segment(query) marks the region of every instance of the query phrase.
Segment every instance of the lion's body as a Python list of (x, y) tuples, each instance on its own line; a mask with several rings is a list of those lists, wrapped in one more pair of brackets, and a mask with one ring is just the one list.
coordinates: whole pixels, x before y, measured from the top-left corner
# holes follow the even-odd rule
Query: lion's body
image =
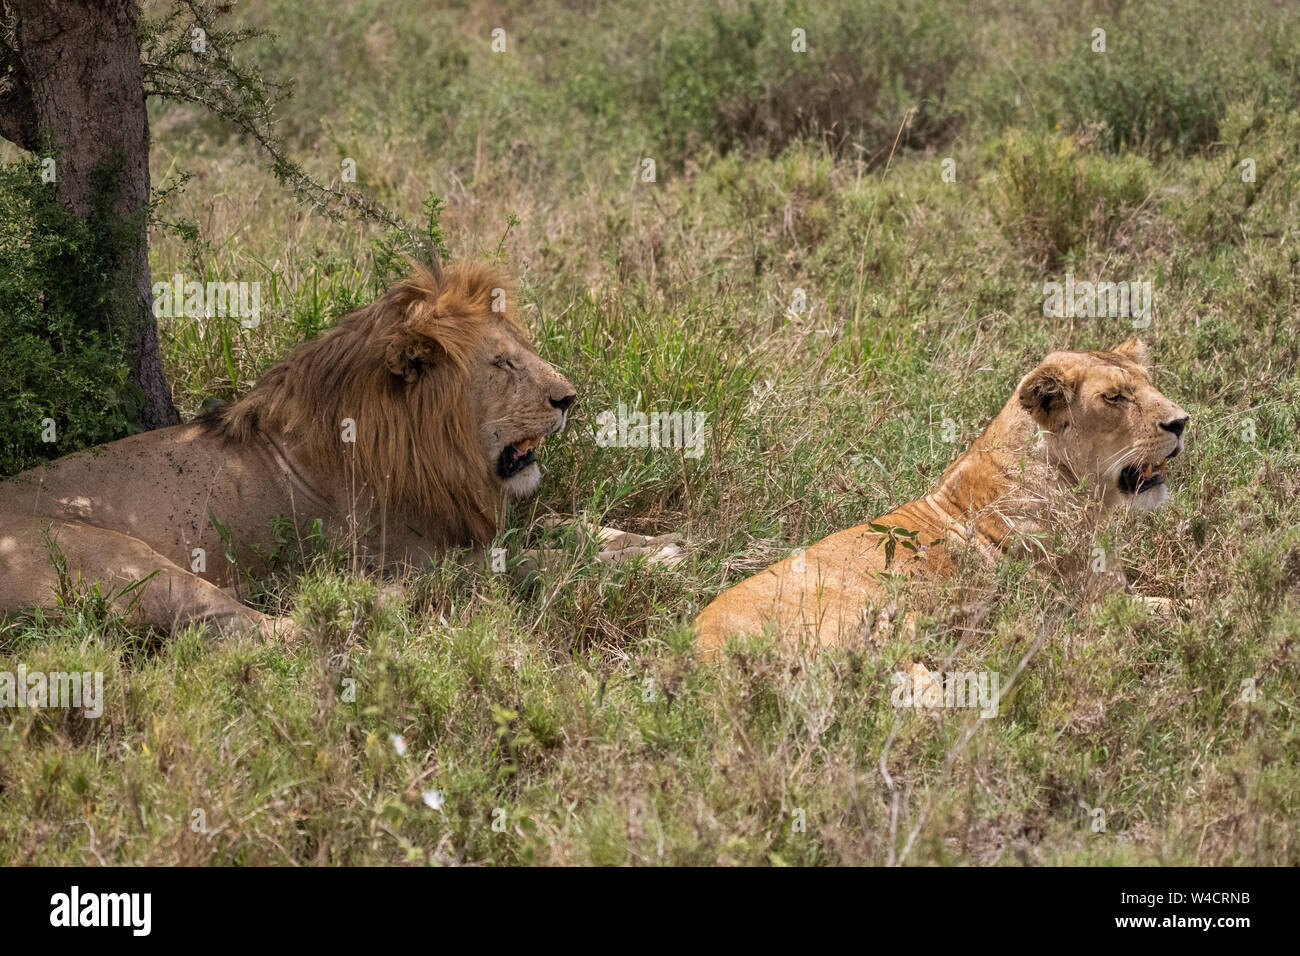
[[(251, 443), (231, 448), (202, 424), (186, 424), (138, 435), (66, 457), (24, 473), (0, 486), (0, 514), (28, 516), (30, 521), (55, 520), (71, 525), (80, 524), (126, 534), (143, 542), (179, 565), (190, 566), (195, 549), (201, 549), (212, 569), (206, 579), (223, 588), (234, 582), (213, 517), (240, 531), (237, 543), (249, 563), (256, 562), (257, 551), (270, 552), (272, 523), (277, 515), (304, 517), (333, 515), (338, 509), (332, 495), (311, 490), (329, 485), (324, 481), (297, 480), (265, 443)], [(41, 554), (38, 561), (49, 567), (48, 554)], [(7, 539), (10, 528), (8, 516), (3, 524)]]
[(227, 522), (236, 533), (237, 549), (252, 568), (260, 564), (259, 554), (270, 554), (272, 522), (277, 515), (326, 516), (333, 510), (298, 487), (258, 445), (231, 450), (201, 426), (189, 424), (138, 435), (26, 472), (0, 487), (0, 612), (51, 603), (59, 584), (49, 540), (66, 556), (69, 570), (114, 592), (155, 572), (160, 572), (146, 587), (139, 609), (149, 622), (203, 620), (222, 628), (256, 622), (256, 616), (222, 590), (233, 584), (232, 570), (212, 518)]
[(67, 570), (114, 590), (154, 573), (135, 609), (142, 620), (164, 631), (188, 621), (206, 621), (225, 629), (259, 623), (259, 617), (224, 591), (235, 582), (229, 552), (243, 568), (257, 574), (277, 547), (276, 533), (306, 535), (319, 519), (328, 538), (348, 549), (363, 567), (422, 563), (448, 547), (482, 544), (491, 538), (505, 494), (530, 491), (538, 479), (531, 447), (562, 427), (573, 387), (533, 353), (516, 324), (490, 307), (502, 281), (487, 269), (464, 269), (439, 277), (420, 272), (316, 341), (297, 347), (242, 400), (199, 421), (132, 437), (59, 459), (0, 484), (0, 613), (54, 602), (58, 582), (50, 541), (67, 558)]
[[(1051, 526), (1055, 506), (1085, 478), (1093, 481), (1096, 502), (1104, 507), (1116, 505), (1119, 484), (1134, 465), (1161, 465), (1180, 450), (1185, 413), (1150, 386), (1142, 345), (1133, 340), (1110, 353), (1061, 352), (1052, 354), (1026, 377), (983, 434), (946, 470), (933, 491), (869, 522), (834, 534), (729, 588), (708, 605), (695, 621), (700, 654), (710, 656), (731, 637), (773, 630), (783, 641), (812, 648), (842, 645), (865, 638), (864, 612), (884, 599), (881, 571), (903, 578), (943, 578), (955, 567), (948, 545), (959, 542), (992, 557), (1003, 555)], [(1148, 508), (1160, 503), (1166, 493), (1162, 482), (1132, 497), (1149, 497)], [(870, 526), (892, 529), (894, 555), (886, 569), (886, 536)], [(1105, 398), (1123, 393), (1130, 409)]]

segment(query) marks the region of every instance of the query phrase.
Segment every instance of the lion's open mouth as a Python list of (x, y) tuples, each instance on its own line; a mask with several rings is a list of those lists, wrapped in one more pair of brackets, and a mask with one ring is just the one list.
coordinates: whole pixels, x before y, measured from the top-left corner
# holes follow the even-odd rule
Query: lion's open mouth
[(509, 479), (536, 462), (534, 450), (541, 446), (544, 439), (541, 435), (525, 439), (505, 447), (498, 458), (497, 469), (499, 476), (503, 479)]
[(1154, 465), (1148, 464), (1140, 467), (1136, 466), (1126, 466), (1120, 473), (1118, 483), (1120, 490), (1128, 494), (1136, 495), (1165, 483), (1165, 477), (1164, 472), (1167, 461)]

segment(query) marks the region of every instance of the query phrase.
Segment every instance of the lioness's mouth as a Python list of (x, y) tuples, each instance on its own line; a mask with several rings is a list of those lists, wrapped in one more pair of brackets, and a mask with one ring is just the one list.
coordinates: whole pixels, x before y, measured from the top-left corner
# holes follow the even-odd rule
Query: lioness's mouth
[(1141, 466), (1126, 466), (1120, 473), (1118, 483), (1120, 490), (1128, 494), (1138, 494), (1165, 483), (1164, 471), (1167, 460), (1154, 465), (1149, 464)]
[(544, 436), (535, 436), (506, 446), (499, 455), (497, 469), (499, 476), (503, 479), (509, 479), (531, 465), (535, 464), (534, 450), (540, 446), (544, 440)]

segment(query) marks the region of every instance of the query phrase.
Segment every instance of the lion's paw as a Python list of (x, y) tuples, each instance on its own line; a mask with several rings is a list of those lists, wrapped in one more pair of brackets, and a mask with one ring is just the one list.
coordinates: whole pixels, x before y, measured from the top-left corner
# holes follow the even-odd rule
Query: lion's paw
[(674, 568), (678, 566), (685, 558), (685, 550), (675, 541), (669, 540), (661, 541), (657, 538), (645, 538), (646, 545), (627, 545), (617, 548), (600, 550), (597, 555), (598, 560), (605, 563), (616, 564), (641, 557), (647, 565)]
[(290, 616), (284, 616), (274, 617), (266, 615), (261, 615), (255, 626), (256, 631), (266, 640), (275, 642), (291, 648), (298, 646), (304, 638), (304, 632), (300, 625)]
[(1173, 599), (1161, 597), (1140, 595), (1133, 595), (1136, 599), (1147, 607), (1159, 617), (1175, 617), (1179, 605)]

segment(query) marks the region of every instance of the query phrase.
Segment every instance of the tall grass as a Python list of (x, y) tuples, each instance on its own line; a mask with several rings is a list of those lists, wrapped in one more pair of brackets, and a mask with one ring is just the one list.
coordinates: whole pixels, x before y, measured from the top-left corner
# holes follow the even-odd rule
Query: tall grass
[[(447, 200), (440, 224), (455, 257), (504, 256), (521, 283), (536, 347), (578, 385), (573, 427), (545, 449), (542, 492), (515, 506), (501, 540), (509, 550), (549, 540), (573, 551), (571, 566), (524, 587), (460, 555), (403, 581), (356, 579), (328, 554), (310, 555), (267, 581), (260, 602), (296, 615), (306, 636), (294, 647), (186, 633), (159, 643), (90, 612), (14, 617), (0, 626), (0, 659), (33, 669), (105, 671), (106, 716), (15, 709), (0, 716), (0, 860), (39, 863), (599, 863), (606, 864), (1080, 863), (1297, 864), (1300, 593), (1296, 194), (1293, 10), (1260, 1), (1228, 15), (1198, 4), (1151, 27), (1152, 5), (975, 5), (721, 3), (714, 6), (538, 3), (429, 12), (423, 3), (247, 3), (281, 39), (263, 65), (300, 81), (285, 128), (296, 151), (327, 179), (351, 156), (363, 187), (414, 216), (430, 192)], [(1053, 347), (1109, 348), (1133, 333), (1128, 319), (1044, 317), (1042, 286), (1065, 275), (1153, 281), (1155, 381), (1192, 414), (1187, 454), (1171, 466), (1172, 502), (1154, 515), (1119, 515), (1073, 548), (1107, 547), (1142, 594), (1172, 599), (1176, 610), (1158, 614), (1125, 594), (1095, 599), (1020, 562), (968, 563), (923, 612), (915, 635), (809, 658), (755, 638), (708, 666), (693, 660), (689, 621), (721, 589), (800, 546), (922, 494), (1000, 407), (1020, 376)], [(154, 113), (154, 179), (180, 164), (196, 174), (170, 212), (196, 222), (201, 242), (157, 234), (153, 272), (263, 282), (263, 322), (174, 320), (162, 329), (170, 376), (188, 413), (210, 395), (233, 400), (294, 343), (317, 334), (389, 278), (371, 229), (313, 220), (208, 119), (172, 106)], [(1011, 674), (1029, 657), (998, 717), (894, 709), (889, 696), (898, 663)], [(699, 461), (665, 449), (600, 448), (595, 415), (619, 404), (708, 412), (710, 443)], [(689, 561), (675, 570), (600, 564), (574, 534), (540, 525), (551, 514), (688, 537)], [(1089, 51), (1093, 25), (1107, 26), (1108, 54)], [(807, 29), (808, 53), (787, 53), (793, 28)], [(507, 53), (490, 52), (490, 30), (507, 29)], [(642, 159), (656, 159), (656, 182), (641, 180)]]

